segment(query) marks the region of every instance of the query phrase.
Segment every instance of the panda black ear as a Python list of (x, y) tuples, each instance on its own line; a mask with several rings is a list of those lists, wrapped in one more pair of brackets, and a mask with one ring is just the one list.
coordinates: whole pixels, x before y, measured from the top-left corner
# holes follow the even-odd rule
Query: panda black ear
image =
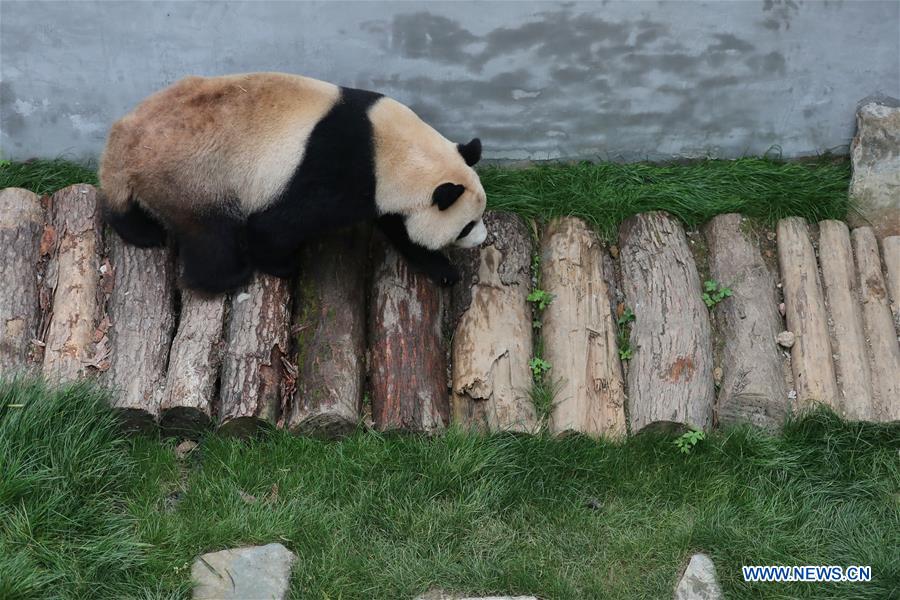
[(440, 185), (434, 190), (432, 198), (434, 204), (438, 206), (441, 211), (448, 209), (462, 194), (465, 190), (464, 186), (447, 182)]
[(466, 144), (456, 144), (459, 152), (468, 166), (474, 166), (481, 159), (482, 146), (479, 138), (475, 138)]

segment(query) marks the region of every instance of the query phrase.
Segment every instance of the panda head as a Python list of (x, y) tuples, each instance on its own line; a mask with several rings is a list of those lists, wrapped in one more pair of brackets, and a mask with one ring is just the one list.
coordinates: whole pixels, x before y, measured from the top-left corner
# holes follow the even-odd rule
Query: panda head
[(454, 246), (468, 248), (481, 244), (488, 237), (482, 218), (486, 203), (486, 195), (474, 166), (480, 160), (482, 147), (480, 140), (476, 138), (465, 144), (453, 143), (422, 120), (408, 107), (386, 96), (373, 105), (368, 114), (373, 127), (376, 186), (375, 200), (379, 214), (395, 214), (403, 217), (407, 234), (411, 241), (432, 251)]
[(437, 179), (443, 179), (431, 190), (429, 203), (414, 210), (406, 216), (407, 233), (413, 242), (434, 250), (451, 246), (470, 248), (480, 245), (487, 238), (487, 231), (482, 218), (486, 204), (486, 195), (477, 174), (472, 167), (481, 159), (481, 141), (476, 138), (465, 144), (456, 144), (453, 150), (454, 157), (452, 166)]

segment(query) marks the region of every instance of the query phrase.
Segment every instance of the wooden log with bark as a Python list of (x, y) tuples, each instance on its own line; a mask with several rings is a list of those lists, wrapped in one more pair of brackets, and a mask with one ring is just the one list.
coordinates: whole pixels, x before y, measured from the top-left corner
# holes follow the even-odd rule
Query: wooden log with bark
[(884, 259), (889, 295), (892, 302), (891, 304), (898, 333), (900, 335), (900, 236), (885, 237), (882, 241), (882, 255)]
[(166, 369), (175, 326), (174, 262), (171, 252), (165, 248), (142, 249), (125, 243), (117, 236), (109, 236), (109, 250), (112, 269), (112, 285), (107, 302), (109, 350), (109, 369), (103, 373), (101, 381), (113, 390), (112, 403), (128, 429), (145, 429), (154, 425), (158, 419), (166, 380)]
[(99, 287), (102, 245), (100, 210), (96, 201), (97, 191), (92, 185), (76, 184), (58, 191), (52, 196), (50, 207), (50, 230), (46, 236), (55, 240), (44, 283), (52, 300), (52, 310), (44, 343), (43, 374), (54, 381), (69, 381), (88, 375), (96, 364), (95, 332), (99, 322), (101, 291)]
[(870, 356), (873, 389), (875, 398), (873, 419), (881, 421), (891, 421), (900, 420), (900, 346), (894, 326), (887, 295), (887, 289), (882, 272), (875, 232), (871, 227), (858, 227), (852, 231), (851, 235), (856, 261), (865, 330), (871, 351)]
[(223, 343), (222, 337), (226, 295), (208, 297), (189, 290), (183, 290), (179, 325), (171, 348), (166, 383), (161, 404), (161, 426), (167, 434), (195, 436), (211, 425), (217, 380), (222, 357)]
[(711, 279), (732, 290), (733, 295), (718, 303), (714, 310), (723, 342), (719, 359), (723, 372), (717, 400), (717, 421), (720, 425), (748, 423), (770, 430), (777, 429), (787, 415), (788, 391), (783, 375), (782, 358), (774, 337), (782, 330), (774, 278), (763, 260), (756, 237), (748, 232), (744, 218), (738, 214), (725, 214), (714, 217), (704, 228)]
[(624, 378), (616, 341), (617, 327), (610, 308), (608, 285), (603, 274), (603, 248), (596, 234), (582, 220), (575, 218), (561, 218), (550, 223), (543, 235), (541, 252), (542, 288), (553, 296), (543, 315), (542, 334), (545, 360), (551, 365), (550, 377), (555, 383), (555, 400), (550, 425), (555, 433), (577, 432), (595, 436), (620, 438), (626, 435)]
[(530, 267), (532, 248), (530, 231), (520, 217), (507, 213), (486, 213), (484, 219), (489, 235), (479, 248), (453, 251), (453, 260), (461, 269), (461, 281), (453, 287), (448, 319), (452, 333), (451, 358), (451, 410), (454, 421), (466, 427), (485, 432), (505, 431), (534, 432), (537, 426), (535, 411), (530, 393), (532, 381), (529, 362), (532, 352), (532, 315), (527, 299), (531, 285)]
[(261, 428), (274, 428), (281, 414), (284, 371), (283, 358), (287, 356), (291, 306), (290, 285), (288, 281), (267, 275), (257, 273), (249, 285), (231, 296), (224, 332), (224, 349), (221, 368), (218, 417), (219, 431), (225, 434), (246, 437), (255, 433)]
[(373, 420), (377, 430), (437, 433), (444, 429), (449, 419), (449, 401), (446, 383), (446, 355), (442, 337), (443, 294), (441, 290), (423, 274), (411, 270), (405, 259), (379, 238), (375, 244), (373, 256), (373, 276), (369, 325), (370, 382)]
[(37, 195), (27, 190), (19, 188), (7, 188), (0, 191), (0, 287), (0, 375), (6, 376), (24, 370), (34, 362), (34, 342), (39, 336), (40, 311), (38, 269), (41, 252), (40, 246), (44, 227), (44, 211)]
[(637, 433), (649, 427), (709, 429), (712, 425), (714, 390), (711, 333), (708, 310), (702, 301), (698, 272), (682, 226), (671, 216), (663, 212), (649, 212), (630, 217), (622, 225), (619, 231), (623, 286), (626, 298), (635, 315), (630, 340), (634, 352), (628, 370), (629, 413), (632, 432)]
[(327, 438), (337, 438), (349, 434), (358, 426), (365, 383), (366, 285), (370, 231), (369, 227), (360, 227), (347, 232), (339, 232), (308, 243), (302, 250), (300, 274), (296, 284), (293, 329), (296, 346), (297, 381), (287, 425), (292, 432)]
[(848, 227), (843, 221), (828, 220), (819, 222), (819, 262), (822, 274), (827, 309), (831, 326), (836, 378), (841, 396), (839, 404), (845, 417), (857, 420), (871, 419), (873, 408), (873, 391), (855, 267)]
[(823, 403), (840, 411), (824, 298), (815, 253), (806, 221), (798, 216), (779, 220), (777, 228), (778, 256), (783, 288), (787, 327), (795, 335), (795, 341), (791, 349), (791, 365), (797, 394), (795, 407), (803, 411), (816, 403)]

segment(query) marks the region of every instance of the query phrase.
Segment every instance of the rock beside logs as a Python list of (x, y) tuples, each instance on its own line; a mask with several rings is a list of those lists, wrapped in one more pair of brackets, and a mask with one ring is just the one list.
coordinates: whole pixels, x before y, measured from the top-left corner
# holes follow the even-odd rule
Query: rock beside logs
[(218, 417), (219, 431), (225, 434), (245, 437), (254, 434), (261, 427), (275, 428), (280, 415), (282, 403), (283, 357), (287, 356), (291, 306), (290, 302), (289, 281), (258, 273), (246, 288), (232, 294), (225, 326), (224, 354), (222, 359)]
[(182, 293), (181, 314), (177, 332), (171, 348), (167, 378), (161, 406), (161, 418), (160, 425), (166, 433), (187, 436), (196, 436), (211, 424), (215, 387), (222, 356), (222, 338), (226, 296), (207, 297), (185, 289)]
[(687, 427), (705, 430), (711, 428), (714, 391), (711, 333), (708, 311), (701, 299), (700, 283), (695, 263), (682, 227), (672, 216), (662, 212), (649, 212), (630, 217), (622, 225), (619, 232), (623, 286), (626, 298), (635, 315), (630, 341), (634, 353), (628, 368), (629, 412), (632, 432), (637, 433), (649, 427)]
[(715, 308), (719, 333), (724, 342), (721, 352), (722, 377), (717, 404), (718, 424), (749, 423), (773, 431), (783, 422), (787, 412), (787, 388), (784, 381), (781, 355), (774, 340), (781, 330), (781, 318), (778, 312), (775, 282), (761, 255), (757, 241), (746, 229), (743, 217), (737, 213), (715, 216), (703, 229), (708, 248), (710, 278), (732, 290), (732, 295), (719, 303)]
[(863, 325), (853, 253), (851, 247), (849, 230), (844, 222), (832, 220), (819, 222), (819, 259), (827, 307), (830, 319), (837, 381), (841, 395), (839, 404), (843, 410), (843, 415), (853, 420), (866, 420), (872, 418), (873, 404), (873, 393), (865, 334)]
[(441, 332), (443, 302), (441, 290), (423, 274), (411, 270), (404, 258), (382, 240), (376, 240), (373, 256), (373, 282), (370, 300), (369, 339), (371, 401), (374, 424), (379, 431), (396, 431), (434, 433), (443, 431), (449, 419), (449, 402), (446, 384), (446, 358)]
[(603, 274), (603, 249), (595, 233), (581, 219), (563, 218), (552, 222), (544, 233), (541, 252), (542, 288), (553, 296), (543, 315), (542, 331), (545, 358), (551, 366), (550, 376), (555, 383), (555, 403), (551, 419), (551, 428), (555, 433), (577, 432), (595, 436), (618, 438), (626, 435), (624, 380), (616, 340), (617, 330), (610, 307), (608, 286)]
[(368, 260), (370, 230), (366, 227), (355, 229), (348, 233), (336, 233), (308, 243), (301, 252), (301, 267), (295, 290), (294, 335), (297, 352), (297, 384), (287, 425), (293, 432), (327, 438), (337, 438), (351, 433), (358, 426), (365, 381), (365, 289)]
[(789, 217), (779, 221), (777, 227), (778, 256), (783, 286), (787, 328), (795, 334), (795, 342), (791, 349), (791, 363), (797, 395), (795, 407), (803, 411), (816, 403), (823, 403), (840, 412), (832, 354), (824, 298), (814, 250), (806, 221), (799, 217)]
[(102, 245), (100, 211), (96, 199), (97, 193), (95, 187), (84, 184), (75, 184), (57, 192), (51, 197), (50, 214), (50, 231), (47, 237), (55, 240), (44, 283), (52, 300), (52, 311), (46, 336), (42, 373), (52, 381), (69, 381), (88, 375), (95, 351), (94, 337), (100, 310), (100, 292), (99, 287)]
[(107, 303), (109, 350), (109, 369), (102, 374), (102, 382), (112, 390), (112, 405), (119, 413), (127, 429), (146, 429), (154, 425), (158, 418), (165, 385), (167, 364), (175, 326), (174, 295), (174, 264), (172, 254), (165, 248), (142, 249), (125, 243), (116, 235), (111, 235), (109, 241), (113, 285)]
[(871, 348), (872, 384), (875, 398), (873, 419), (881, 421), (891, 421), (900, 420), (900, 348), (889, 305), (887, 288), (882, 273), (875, 233), (871, 227), (860, 227), (853, 230), (851, 234), (859, 280), (859, 289), (866, 334)]
[(40, 311), (39, 300), (38, 264), (40, 260), (40, 243), (44, 227), (44, 211), (37, 195), (27, 190), (18, 188), (7, 188), (0, 191), (0, 281), (4, 287), (0, 295), (0, 376), (6, 376), (21, 371), (32, 362), (34, 340), (38, 338), (39, 315)]
[(531, 285), (530, 267), (532, 246), (530, 233), (520, 217), (506, 213), (487, 213), (484, 218), (489, 237), (479, 248), (454, 251), (453, 260), (461, 268), (462, 280), (453, 288), (449, 322), (452, 329), (452, 396), (451, 401), (453, 420), (465, 427), (485, 432), (505, 431), (534, 432), (537, 426), (535, 412), (530, 393), (532, 379), (529, 365), (532, 349), (532, 320), (527, 298)]
[(849, 193), (857, 208), (848, 215), (851, 226), (866, 225), (873, 227), (878, 238), (900, 235), (900, 206), (897, 195), (900, 188), (900, 153), (896, 152), (900, 144), (900, 107), (878, 102), (869, 102), (857, 109), (857, 131), (850, 148), (852, 175)]

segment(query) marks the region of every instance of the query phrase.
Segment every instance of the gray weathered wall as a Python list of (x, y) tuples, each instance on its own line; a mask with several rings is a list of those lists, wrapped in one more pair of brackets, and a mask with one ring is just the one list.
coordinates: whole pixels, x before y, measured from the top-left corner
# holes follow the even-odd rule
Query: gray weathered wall
[(2, 148), (4, 158), (97, 156), (109, 125), (147, 94), (185, 75), (274, 70), (301, 73), (343, 84), (382, 91), (408, 104), (449, 137), (462, 141), (479, 134), (491, 158), (595, 157), (625, 160), (705, 155), (729, 157), (762, 153), (777, 143), (788, 157), (844, 147), (853, 134), (856, 101), (876, 92), (900, 98), (900, 1), (753, 0), (737, 2), (470, 3), (466, 2), (343, 3), (241, 2), (212, 4), (197, 2), (2, 2), (0, 33)]

